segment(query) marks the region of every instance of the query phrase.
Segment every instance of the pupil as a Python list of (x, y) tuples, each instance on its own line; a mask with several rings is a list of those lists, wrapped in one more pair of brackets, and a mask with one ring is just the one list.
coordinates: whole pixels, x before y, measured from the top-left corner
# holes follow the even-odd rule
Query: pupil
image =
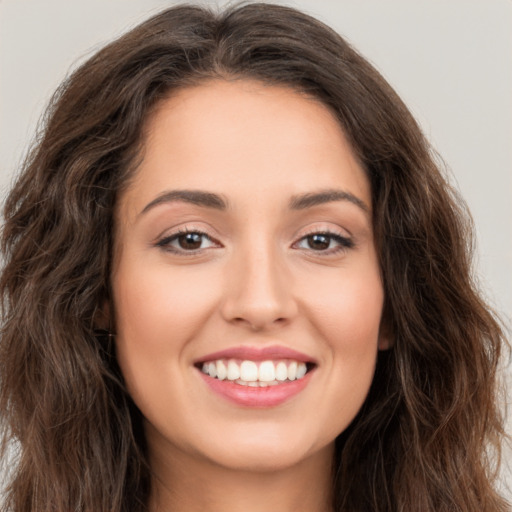
[(330, 242), (330, 238), (328, 235), (316, 234), (308, 237), (308, 244), (310, 248), (318, 250), (327, 249), (329, 246)]
[(202, 239), (202, 235), (198, 233), (186, 233), (188, 234), (181, 235), (178, 240), (181, 248), (186, 249), (196, 249), (200, 248)]

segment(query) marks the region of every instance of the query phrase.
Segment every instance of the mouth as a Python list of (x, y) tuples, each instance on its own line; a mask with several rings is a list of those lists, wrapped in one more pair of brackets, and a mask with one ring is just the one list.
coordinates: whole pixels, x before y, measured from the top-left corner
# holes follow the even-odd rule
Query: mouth
[(314, 363), (288, 359), (256, 361), (247, 359), (243, 360), (239, 359), (224, 359), (211, 360), (196, 364), (196, 367), (201, 370), (203, 374), (220, 381), (225, 381), (248, 387), (268, 387), (281, 385), (303, 379), (308, 372), (312, 371), (315, 365)]
[(210, 354), (196, 361), (194, 365), (208, 388), (216, 394), (240, 406), (261, 408), (277, 406), (300, 393), (310, 381), (316, 367), (317, 363), (304, 354), (282, 347), (253, 348), (247, 347), (240, 347)]

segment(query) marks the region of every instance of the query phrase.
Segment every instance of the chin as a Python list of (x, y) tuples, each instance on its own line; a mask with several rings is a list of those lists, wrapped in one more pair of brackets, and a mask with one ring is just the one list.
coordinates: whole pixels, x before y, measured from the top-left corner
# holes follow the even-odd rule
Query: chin
[(203, 454), (213, 463), (224, 468), (238, 471), (257, 472), (267, 472), (282, 471), (297, 466), (315, 456), (332, 456), (334, 445), (334, 439), (320, 444), (311, 440), (307, 435), (301, 435), (298, 427), (291, 436), (289, 431), (284, 432), (279, 428), (272, 429), (257, 427), (253, 429), (243, 429), (239, 432), (231, 434), (228, 441), (224, 439), (219, 442), (208, 443)]
[(226, 469), (242, 472), (255, 473), (264, 473), (281, 472), (299, 465), (309, 458), (309, 455), (301, 452), (288, 450), (282, 447), (274, 449), (259, 449), (249, 450), (244, 447), (239, 450), (234, 448), (231, 453), (215, 454), (215, 458), (210, 459), (213, 463)]

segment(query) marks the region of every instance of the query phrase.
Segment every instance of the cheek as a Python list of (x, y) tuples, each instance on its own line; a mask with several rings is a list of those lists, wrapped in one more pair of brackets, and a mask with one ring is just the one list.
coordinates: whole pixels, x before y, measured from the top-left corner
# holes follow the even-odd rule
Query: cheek
[(160, 266), (136, 271), (127, 267), (120, 268), (116, 276), (114, 287), (114, 301), (116, 305), (116, 316), (118, 333), (128, 337), (133, 336), (137, 339), (144, 339), (148, 343), (168, 343), (170, 338), (177, 341), (187, 338), (193, 334), (193, 330), (202, 325), (202, 320), (210, 314), (216, 300), (218, 285), (212, 282), (211, 272), (191, 271), (185, 267), (171, 270), (167, 265)]
[[(196, 269), (195, 273), (187, 271), (185, 267), (179, 267), (171, 272), (168, 265), (140, 265), (125, 258), (113, 277), (113, 290), (116, 320), (116, 346), (117, 358), (130, 393), (136, 402), (144, 401), (148, 390), (161, 389), (165, 383), (161, 382), (162, 378), (172, 378), (189, 359), (190, 342), (208, 320), (214, 307), (218, 285), (212, 282), (212, 275), (208, 278)], [(174, 381), (166, 384), (175, 386)]]
[(352, 268), (346, 270), (342, 269), (337, 273), (333, 273), (314, 283), (304, 283), (302, 295), (308, 310), (312, 312), (311, 319), (318, 331), (322, 333), (331, 346), (332, 350), (346, 350), (347, 357), (369, 347), (376, 349), (383, 306), (384, 294), (380, 277), (376, 266), (368, 266), (356, 271)]
[(317, 281), (316, 286), (309, 286), (308, 302), (303, 305), (310, 313), (310, 320), (318, 337), (318, 343), (325, 345), (327, 357), (321, 363), (326, 371), (319, 374), (325, 392), (319, 400), (317, 410), (327, 412), (321, 422), (333, 438), (349, 425), (365, 401), (374, 376), (384, 295), (380, 278), (376, 266), (368, 266), (365, 271), (355, 272), (353, 268), (346, 272), (341, 271), (328, 279)]

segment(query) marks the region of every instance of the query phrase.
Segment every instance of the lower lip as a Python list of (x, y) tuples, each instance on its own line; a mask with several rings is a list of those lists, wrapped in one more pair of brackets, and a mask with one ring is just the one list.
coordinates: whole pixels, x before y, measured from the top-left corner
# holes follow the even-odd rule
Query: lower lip
[(199, 370), (200, 374), (204, 381), (213, 392), (230, 401), (238, 405), (243, 406), (257, 408), (267, 408), (277, 406), (289, 400), (298, 394), (306, 387), (310, 380), (312, 371), (308, 372), (305, 376), (300, 379), (271, 386), (261, 387), (253, 387), (241, 385), (230, 381), (213, 378), (205, 374)]

